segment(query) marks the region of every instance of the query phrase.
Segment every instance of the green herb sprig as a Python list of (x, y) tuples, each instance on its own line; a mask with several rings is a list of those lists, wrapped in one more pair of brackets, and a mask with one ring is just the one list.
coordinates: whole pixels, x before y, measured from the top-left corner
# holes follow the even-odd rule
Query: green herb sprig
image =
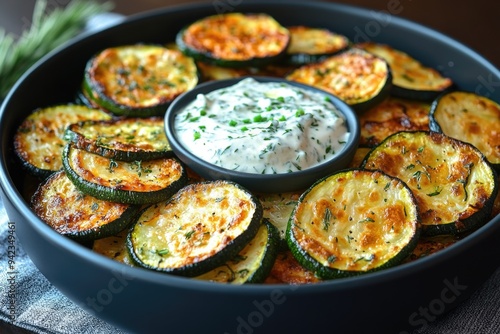
[(25, 31), (17, 38), (13, 34), (7, 33), (4, 29), (0, 29), (0, 100), (5, 98), (10, 89), (15, 83), (32, 65), (46, 54), (74, 37), (81, 32), (87, 20), (94, 15), (111, 10), (113, 6), (111, 2), (104, 2), (76, 0), (71, 1), (67, 6), (54, 9), (49, 12), (47, 12), (47, 0), (38, 0), (35, 5), (30, 28)]

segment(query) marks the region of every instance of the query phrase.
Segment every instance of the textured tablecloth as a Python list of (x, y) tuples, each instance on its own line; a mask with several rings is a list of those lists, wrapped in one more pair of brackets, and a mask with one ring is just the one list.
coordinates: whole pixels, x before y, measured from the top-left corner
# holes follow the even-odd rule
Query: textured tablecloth
[[(119, 334), (124, 332), (87, 313), (59, 292), (37, 269), (24, 251), (15, 234), (14, 224), (10, 224), (0, 198), (0, 334), (19, 334), (30, 333), (53, 334), (108, 334)], [(429, 322), (425, 328), (417, 328), (415, 333), (426, 334), (493, 334), (500, 333), (500, 268), (469, 299), (452, 311), (434, 321)], [(121, 16), (99, 16), (89, 22), (89, 28), (98, 29), (119, 20)]]

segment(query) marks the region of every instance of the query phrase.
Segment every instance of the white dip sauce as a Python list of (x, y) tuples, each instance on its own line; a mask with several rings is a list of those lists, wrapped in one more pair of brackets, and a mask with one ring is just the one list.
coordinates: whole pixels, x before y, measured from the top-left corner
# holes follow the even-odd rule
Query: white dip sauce
[(263, 174), (286, 173), (302, 170), (320, 163), (331, 158), (341, 151), (349, 136), (345, 120), (342, 115), (326, 96), (283, 83), (259, 82), (251, 78), (247, 78), (232, 86), (214, 91), (205, 95), (201, 94), (183, 110), (176, 115), (175, 126), (180, 141), (192, 152), (200, 158), (224, 168), (242, 172)]

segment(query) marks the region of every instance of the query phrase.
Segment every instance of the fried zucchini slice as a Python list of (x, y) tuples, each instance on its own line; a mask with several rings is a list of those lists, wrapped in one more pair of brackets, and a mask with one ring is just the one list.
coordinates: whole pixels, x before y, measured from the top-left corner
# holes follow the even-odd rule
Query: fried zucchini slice
[(500, 173), (500, 105), (490, 99), (471, 92), (461, 91), (452, 91), (441, 96), (433, 102), (430, 113), (430, 127), (432, 131), (440, 132), (452, 137), (472, 144), (478, 148), (486, 157), (496, 170)]
[(286, 62), (295, 65), (302, 65), (319, 61), (323, 58), (333, 55), (348, 48), (350, 44), (349, 39), (345, 36), (334, 32), (324, 28), (320, 28), (301, 25), (287, 27), (291, 36), (291, 40), (287, 52)]
[(272, 269), (268, 277), (266, 278), (265, 283), (270, 284), (291, 284), (295, 285), (300, 284), (307, 284), (320, 282), (322, 280), (313, 274), (313, 272), (303, 267), (292, 254), (289, 249), (279, 252), (276, 258)]
[(295, 206), (302, 192), (289, 192), (285, 193), (257, 193), (256, 195), (263, 207), (263, 216), (272, 224), (277, 228), (279, 235), (280, 243), (280, 250), (287, 248), (286, 238), (285, 238), (288, 221)]
[(87, 62), (84, 75), (83, 88), (87, 98), (103, 108), (119, 116), (142, 117), (163, 116), (169, 104), (179, 95), (193, 88), (198, 84), (199, 76), (198, 70), (194, 60), (178, 51), (155, 45), (147, 45), (138, 44), (106, 48), (94, 56)]
[(118, 233), (118, 234), (103, 238), (94, 241), (92, 246), (92, 250), (97, 253), (114, 260), (131, 266), (135, 266), (128, 252), (126, 245), (126, 240), (128, 233), (128, 229), (124, 229)]
[(286, 76), (287, 79), (316, 87), (322, 89), (335, 95), (358, 111), (363, 111), (376, 105), (388, 97), (392, 84), (392, 78), (391, 71), (386, 61), (381, 58), (360, 49), (352, 48), (316, 63), (301, 66)]
[(262, 220), (262, 207), (256, 198), (244, 188), (230, 181), (207, 181), (186, 186), (168, 201), (152, 205), (143, 212), (130, 230), (127, 240), (127, 246), (133, 260), (140, 266), (150, 269), (172, 274), (195, 277), (223, 265), (236, 256), (256, 235)]
[(260, 13), (251, 14), (241, 13), (224, 14), (208, 16), (190, 24), (178, 32), (176, 42), (181, 51), (197, 60), (223, 67), (261, 67), (276, 62), (284, 57), (290, 41), (290, 34), (288, 30), (268, 14)]
[(393, 77), (393, 85), (391, 94), (398, 97), (426, 101), (431, 101), (439, 95), (453, 86), (453, 81), (449, 78), (443, 76), (435, 69), (425, 66), (420, 62), (408, 54), (402, 51), (385, 44), (369, 42), (356, 44), (355, 47), (361, 48), (378, 56), (386, 60), (391, 68)]
[(67, 105), (59, 105), (36, 109), (26, 118), (23, 121), (18, 127), (13, 140), (14, 151), (26, 170), (39, 178), (44, 179), (56, 171), (62, 169), (62, 150), (66, 143), (64, 136), (65, 130), (70, 124), (85, 120), (107, 120), (112, 119), (110, 115), (101, 110), (89, 108), (85, 106), (69, 104)]
[(122, 203), (133, 204), (150, 204), (167, 200), (170, 197), (187, 183), (187, 175), (184, 165), (177, 159), (173, 157), (146, 161), (138, 161), (128, 162), (109, 159), (81, 149), (70, 143), (63, 150), (63, 167), (70, 179), (80, 191), (100, 199)]
[(287, 228), (287, 240), (290, 250), (299, 263), (322, 279), (330, 279), (363, 274), (399, 264), (413, 251), (420, 235), (420, 226), (418, 209), (412, 192), (404, 182), (379, 171), (373, 171), (358, 169), (350, 169), (337, 172), (321, 179), (304, 192), (293, 212)]
[(223, 265), (212, 270), (197, 277), (197, 279), (221, 283), (239, 284), (258, 283), (262, 283), (270, 273), (277, 255), (278, 249), (279, 236), (276, 227), (264, 219), (255, 237), (235, 257), (228, 261)]
[(482, 153), (472, 145), (436, 132), (420, 131), (400, 132), (390, 136), (368, 154), (362, 164), (362, 168), (381, 170), (388, 174), (401, 179), (409, 186), (416, 197), (422, 222), (423, 232), (428, 235), (449, 234), (457, 234), (474, 229), (489, 220), (493, 202), (498, 190), (495, 172)]
[(135, 118), (130, 117), (103, 121), (87, 121), (71, 124), (66, 130), (65, 135), (65, 139), (74, 143), (76, 147), (108, 158), (122, 161), (151, 160), (173, 156), (173, 152), (165, 134), (163, 117)]
[(397, 132), (404, 131), (429, 130), (429, 117), (430, 103), (393, 97), (389, 97), (379, 104), (359, 115), (361, 129), (360, 146), (365, 147), (375, 147), (387, 137)]
[(118, 233), (129, 226), (136, 217), (140, 209), (139, 206), (124, 204), (101, 200), (83, 193), (78, 190), (62, 170), (54, 173), (39, 185), (31, 199), (31, 206), (38, 217), (57, 232), (72, 239), (80, 241), (89, 241), (107, 237)]

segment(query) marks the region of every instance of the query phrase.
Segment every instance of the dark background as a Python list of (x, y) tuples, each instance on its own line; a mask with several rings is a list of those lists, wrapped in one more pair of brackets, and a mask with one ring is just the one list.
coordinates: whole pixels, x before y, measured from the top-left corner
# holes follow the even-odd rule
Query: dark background
[[(500, 25), (499, 21), (500, 9), (500, 2), (487, 0), (464, 1), (442, 0), (438, 1), (434, 0), (338, 0), (334, 2), (349, 4), (371, 9), (375, 12), (382, 11), (391, 12), (391, 8), (398, 8), (399, 13), (395, 14), (434, 29), (459, 41), (481, 54), (498, 68), (500, 68), (500, 48), (499, 41)], [(35, 0), (0, 0), (0, 25), (8, 31), (19, 34), (22, 28), (28, 26)], [(199, 0), (116, 0), (114, 11), (127, 15), (162, 7), (187, 3), (202, 2)], [(67, 4), (70, 0), (46, 0), (50, 7)], [(207, 2), (214, 2), (217, 0), (208, 0)]]

